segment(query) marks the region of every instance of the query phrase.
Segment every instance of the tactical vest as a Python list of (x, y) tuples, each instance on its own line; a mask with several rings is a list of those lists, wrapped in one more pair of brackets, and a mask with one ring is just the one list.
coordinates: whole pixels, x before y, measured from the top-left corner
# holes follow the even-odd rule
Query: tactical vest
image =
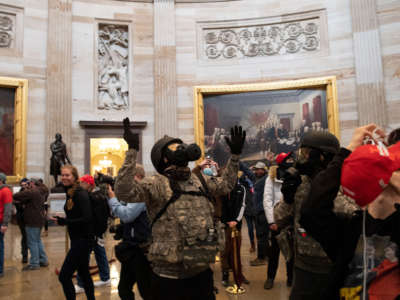
[(218, 251), (218, 229), (214, 221), (214, 209), (213, 205), (208, 198), (200, 181), (197, 177), (192, 175), (188, 181), (182, 183), (176, 182), (169, 187), (173, 192), (172, 196), (169, 201), (170, 203), (163, 213), (158, 215), (153, 221), (152, 232), (152, 243), (150, 246), (148, 257), (152, 264), (154, 272), (162, 275), (181, 278), (193, 276), (209, 267), (209, 264), (215, 262), (215, 256)]
[(310, 236), (301, 226), (299, 222), (301, 215), (301, 206), (309, 195), (311, 187), (311, 179), (307, 176), (302, 176), (302, 183), (298, 188), (295, 197), (294, 207), (295, 211), (294, 226), (295, 224), (295, 233), (294, 237), (295, 245), (295, 265), (300, 268), (309, 271), (317, 273), (328, 273), (332, 265), (331, 261), (319, 243)]

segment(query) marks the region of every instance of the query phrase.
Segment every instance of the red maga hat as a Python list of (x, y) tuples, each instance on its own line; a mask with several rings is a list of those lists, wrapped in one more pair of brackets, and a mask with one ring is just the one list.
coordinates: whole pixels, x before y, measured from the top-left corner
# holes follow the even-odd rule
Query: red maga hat
[(92, 186), (96, 185), (95, 184), (95, 182), (93, 176), (89, 175), (90, 174), (87, 174), (83, 175), (80, 179), (81, 182), (84, 182)]
[(283, 152), (279, 154), (276, 158), (276, 162), (279, 164), (280, 164), (286, 160), (284, 159), (287, 159), (292, 153), (293, 152), (285, 153)]
[(400, 142), (394, 146), (390, 147), (388, 153), (384, 153), (375, 145), (364, 145), (359, 147), (345, 160), (342, 168), (341, 181), (342, 188), (344, 193), (355, 200), (358, 205), (362, 207), (367, 205), (375, 200), (379, 195), (387, 186), (394, 171), (400, 168)]

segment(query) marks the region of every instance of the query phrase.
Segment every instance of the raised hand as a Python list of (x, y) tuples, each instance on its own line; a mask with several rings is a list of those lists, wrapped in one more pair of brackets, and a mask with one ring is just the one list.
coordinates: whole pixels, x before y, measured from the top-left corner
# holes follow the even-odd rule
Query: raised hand
[(243, 131), (241, 126), (236, 126), (232, 128), (231, 129), (231, 135), (230, 139), (227, 137), (225, 137), (226, 142), (230, 148), (232, 154), (237, 154), (237, 155), (241, 154), (242, 150), (246, 137), (246, 131)]
[(126, 118), (124, 119), (123, 120), (124, 133), (123, 137), (124, 139), (127, 143), (129, 147), (129, 149), (134, 149), (138, 151), (139, 149), (139, 135), (137, 134), (132, 133), (130, 129), (130, 122), (129, 118)]

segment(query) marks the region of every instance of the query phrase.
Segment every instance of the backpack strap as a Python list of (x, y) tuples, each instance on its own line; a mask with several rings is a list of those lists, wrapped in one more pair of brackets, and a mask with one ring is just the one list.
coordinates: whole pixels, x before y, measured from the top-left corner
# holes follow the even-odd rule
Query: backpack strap
[(153, 226), (160, 218), (166, 211), (169, 206), (179, 199), (181, 195), (186, 194), (186, 195), (199, 196), (205, 196), (208, 198), (206, 194), (202, 191), (201, 190), (197, 192), (193, 191), (182, 191), (177, 183), (173, 182), (170, 178), (170, 186), (173, 192), (173, 194), (166, 204), (164, 206), (157, 214), (153, 220), (150, 226), (151, 230)]

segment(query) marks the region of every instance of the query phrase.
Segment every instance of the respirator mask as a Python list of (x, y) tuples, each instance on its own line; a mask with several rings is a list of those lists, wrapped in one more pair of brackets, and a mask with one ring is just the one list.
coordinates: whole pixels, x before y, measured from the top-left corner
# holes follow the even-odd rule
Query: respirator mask
[(167, 159), (167, 163), (169, 166), (174, 165), (178, 167), (186, 167), (190, 161), (194, 161), (198, 160), (201, 156), (201, 151), (200, 147), (196, 144), (192, 144), (188, 145), (183, 143), (175, 143), (167, 146), (164, 153), (164, 157)]

